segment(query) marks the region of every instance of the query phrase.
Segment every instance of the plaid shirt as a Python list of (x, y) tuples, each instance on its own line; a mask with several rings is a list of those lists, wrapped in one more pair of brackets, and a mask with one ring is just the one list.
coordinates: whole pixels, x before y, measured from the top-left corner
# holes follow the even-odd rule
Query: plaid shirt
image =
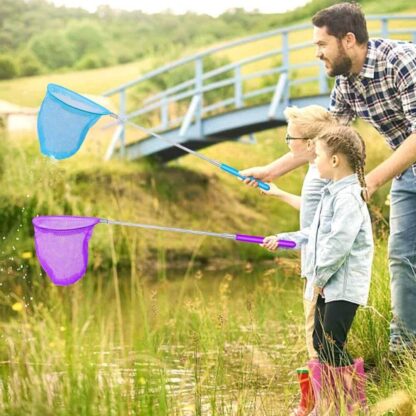
[[(337, 76), (330, 100), (330, 111), (344, 124), (348, 124), (357, 116), (371, 123), (386, 139), (388, 143), (393, 150), (397, 149), (404, 140), (411, 134), (416, 132), (416, 46), (412, 43), (382, 39), (373, 39), (368, 42), (367, 56), (361, 72), (357, 75), (343, 76)], [(413, 168), (415, 173), (415, 164)]]

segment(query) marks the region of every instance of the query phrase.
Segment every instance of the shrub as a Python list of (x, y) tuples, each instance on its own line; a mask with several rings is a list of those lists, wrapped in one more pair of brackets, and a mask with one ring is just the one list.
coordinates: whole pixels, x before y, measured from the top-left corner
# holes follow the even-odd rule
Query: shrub
[(20, 76), (30, 76), (37, 75), (41, 73), (43, 69), (42, 65), (37, 57), (33, 53), (29, 51), (24, 51), (19, 57), (19, 68), (18, 66)]
[(16, 65), (13, 60), (9, 57), (5, 55), (1, 56), (0, 57), (0, 79), (9, 79), (14, 78), (17, 74), (17, 70)]
[(72, 66), (75, 60), (75, 54), (72, 46), (62, 33), (56, 33), (53, 31), (47, 31), (34, 37), (30, 43), (30, 48), (39, 60), (43, 64), (50, 69), (55, 69)]

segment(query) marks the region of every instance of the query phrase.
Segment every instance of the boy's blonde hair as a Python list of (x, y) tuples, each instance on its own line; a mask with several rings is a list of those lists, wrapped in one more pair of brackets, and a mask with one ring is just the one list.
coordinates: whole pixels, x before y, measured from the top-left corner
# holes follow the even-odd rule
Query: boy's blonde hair
[(331, 156), (337, 153), (343, 154), (346, 158), (351, 168), (357, 175), (361, 186), (363, 190), (362, 195), (364, 200), (368, 201), (367, 185), (366, 187), (364, 170), (366, 158), (366, 153), (365, 142), (356, 130), (347, 126), (338, 125), (329, 127), (316, 137), (316, 141), (320, 141), (324, 142)]
[(326, 128), (332, 125), (334, 126), (338, 124), (336, 120), (328, 110), (321, 106), (317, 105), (311, 105), (301, 108), (295, 107), (287, 107), (284, 112), (284, 115), (288, 121), (297, 126), (301, 129), (305, 138), (309, 139), (313, 139)]

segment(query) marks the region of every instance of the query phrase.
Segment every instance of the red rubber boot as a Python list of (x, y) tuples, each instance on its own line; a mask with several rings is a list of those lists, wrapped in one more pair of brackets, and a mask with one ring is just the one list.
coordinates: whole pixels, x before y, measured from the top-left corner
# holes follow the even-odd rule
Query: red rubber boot
[(304, 416), (309, 415), (313, 408), (315, 403), (313, 391), (308, 368), (300, 368), (296, 370), (300, 387), (301, 395), (300, 401), (297, 408), (292, 411), (291, 416)]

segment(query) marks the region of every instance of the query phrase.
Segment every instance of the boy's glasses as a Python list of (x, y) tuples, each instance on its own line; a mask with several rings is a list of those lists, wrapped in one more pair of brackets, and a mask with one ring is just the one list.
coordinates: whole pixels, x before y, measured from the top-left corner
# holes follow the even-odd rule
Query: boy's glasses
[(308, 138), (304, 137), (292, 137), (291, 135), (287, 134), (286, 135), (285, 140), (287, 145), (292, 140), (309, 140)]
[(308, 140), (308, 138), (305, 138), (293, 137), (288, 134), (287, 133), (285, 138), (286, 144), (290, 144), (288, 143), (292, 140)]

